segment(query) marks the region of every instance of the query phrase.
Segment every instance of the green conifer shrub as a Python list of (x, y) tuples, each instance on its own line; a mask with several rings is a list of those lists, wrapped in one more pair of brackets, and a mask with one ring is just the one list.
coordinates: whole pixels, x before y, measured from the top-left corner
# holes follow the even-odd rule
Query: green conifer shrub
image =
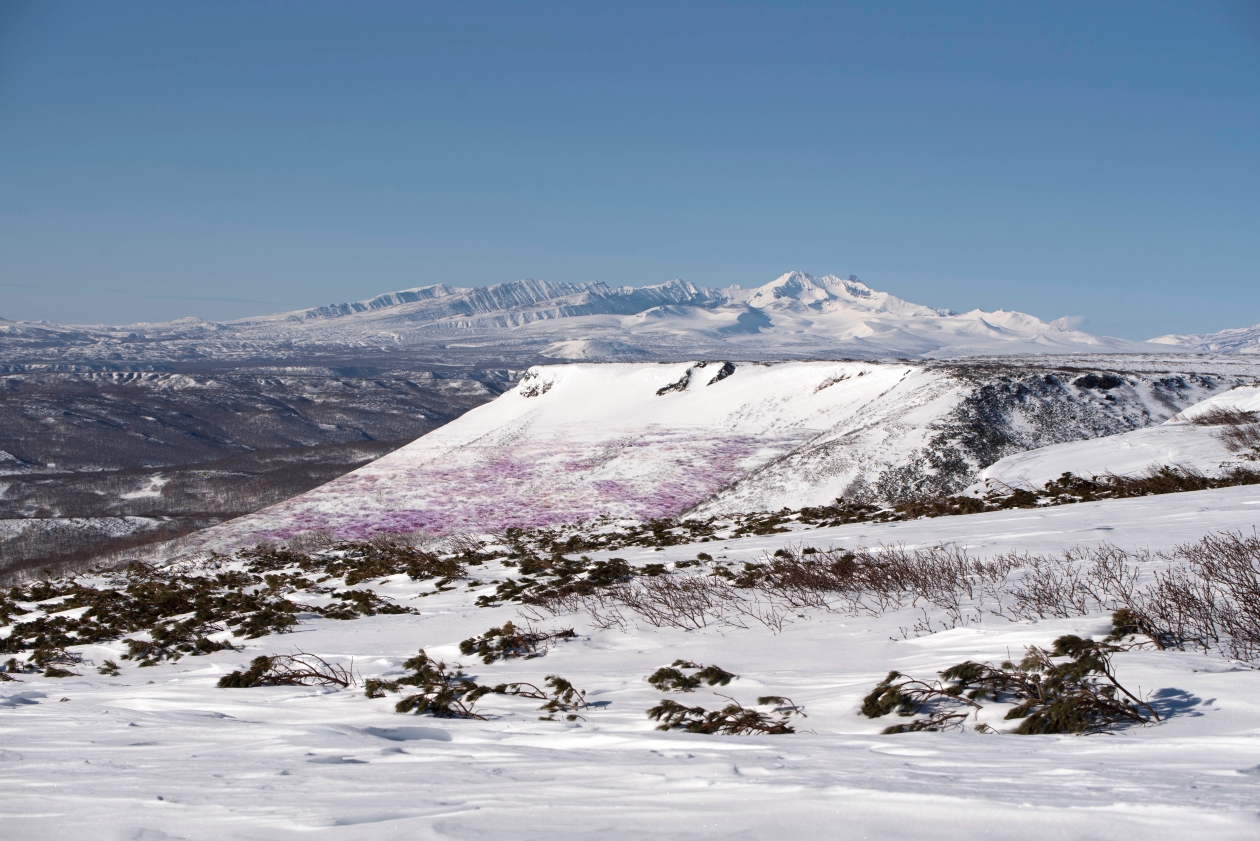
[(864, 698), (861, 713), (873, 719), (894, 713), (903, 717), (921, 716), (912, 721), (887, 727), (883, 733), (942, 730), (961, 725), (982, 708), (985, 701), (1014, 704), (1004, 718), (1021, 721), (1012, 732), (1019, 734), (1073, 733), (1084, 734), (1110, 731), (1123, 725), (1143, 724), (1161, 720), (1154, 709), (1118, 683), (1110, 657), (1120, 647), (1067, 634), (1056, 639), (1050, 651), (1031, 645), (1020, 663), (1004, 662), (997, 666), (967, 661), (940, 672), (940, 680), (924, 681), (893, 671)]
[[(674, 691), (691, 692), (705, 683), (711, 686), (725, 686), (738, 676), (726, 671), (715, 665), (705, 666), (681, 659), (675, 661), (669, 666), (658, 669), (646, 679), (653, 687), (662, 692)], [(685, 674), (682, 669), (692, 670), (692, 675)]]

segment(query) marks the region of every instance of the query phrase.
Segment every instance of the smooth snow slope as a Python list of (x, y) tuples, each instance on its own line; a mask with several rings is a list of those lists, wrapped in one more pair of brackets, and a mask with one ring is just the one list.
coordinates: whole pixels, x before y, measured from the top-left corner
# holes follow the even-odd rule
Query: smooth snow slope
[(1084, 478), (1108, 475), (1135, 476), (1166, 466), (1194, 470), (1208, 476), (1219, 476), (1239, 467), (1255, 469), (1255, 461), (1243, 453), (1231, 451), (1219, 437), (1220, 427), (1200, 426), (1187, 422), (1217, 408), (1248, 412), (1260, 411), (1260, 387), (1238, 387), (1195, 404), (1161, 425), (1097, 439), (1054, 445), (1008, 456), (984, 469), (977, 484), (970, 490), (980, 492), (1006, 487), (1038, 489), (1067, 472)]
[[(1200, 653), (1137, 650), (1115, 656), (1119, 678), (1158, 706), (1164, 723), (1102, 736), (1028, 736), (949, 733), (879, 734), (886, 721), (860, 717), (861, 698), (891, 669), (926, 677), (963, 660), (998, 661), (1064, 633), (1103, 634), (1109, 624), (1104, 616), (1008, 623), (988, 615), (978, 624), (907, 639), (901, 633), (918, 619), (913, 609), (876, 618), (812, 612), (775, 634), (762, 627), (688, 632), (633, 626), (626, 631), (593, 629), (581, 616), (560, 617), (544, 627), (574, 627), (581, 637), (533, 660), (468, 667), (480, 681), (538, 680), (554, 672), (569, 678), (600, 705), (577, 724), (539, 721), (531, 703), (489, 696), (488, 721), (454, 721), (395, 714), (392, 700), (317, 688), (217, 689), (216, 679), (260, 654), (307, 650), (371, 676), (393, 674), (419, 647), (452, 662), (459, 641), (518, 617), (512, 607), (472, 608), (486, 584), (407, 601), (421, 586), (400, 576), (373, 588), (417, 606), (423, 614), (309, 622), (292, 634), (247, 641), (247, 648), (141, 669), (124, 660), (121, 678), (86, 676), (0, 684), (0, 836), (17, 841), (196, 839), (575, 841), (850, 839), (1110, 839), (1242, 841), (1260, 836), (1260, 672)], [(820, 547), (890, 544), (964, 546), (981, 556), (1010, 551), (1051, 552), (1108, 541), (1128, 549), (1166, 550), (1214, 530), (1250, 530), (1260, 522), (1260, 489), (1233, 489), (880, 525), (863, 524), (797, 534), (615, 553), (636, 564), (690, 560), (700, 548), (737, 564), (801, 539)], [(728, 737), (656, 732), (643, 712), (660, 699), (643, 677), (678, 658), (719, 665), (741, 676), (721, 691), (746, 703), (760, 694), (784, 694), (805, 707), (798, 734), (773, 737)], [(724, 701), (706, 688), (676, 700), (712, 708)], [(121, 654), (118, 644), (80, 647), (96, 663)], [(483, 579), (503, 573), (493, 562), (477, 572)]]
[(721, 363), (667, 363), (580, 364), (536, 367), (511, 392), (375, 462), (301, 496), (201, 533), (194, 542), (207, 548), (229, 548), (326, 528), (344, 538), (421, 530), (437, 534), (580, 522), (603, 516), (641, 520), (678, 515), (692, 508), (700, 516), (826, 504), (843, 494), (860, 499), (902, 498), (919, 493), (953, 493), (971, 485), (980, 468), (1007, 453), (1063, 441), (1117, 433), (1156, 423), (1232, 383), (1224, 377), (1161, 373), (1107, 378), (1051, 369), (1001, 368), (980, 372), (968, 368), (855, 362)]
[(858, 416), (886, 421), (877, 437), (886, 450), (873, 458), (895, 459), (925, 441), (924, 420), (946, 413), (956, 400), (957, 384), (944, 374), (909, 365), (821, 362), (771, 365), (741, 364), (728, 376), (722, 363), (564, 365), (534, 368), (511, 392), (377, 461), (313, 491), (205, 533), (212, 540), (238, 536), (250, 543), (260, 537), (283, 538), (302, 530), (329, 528), (344, 536), (361, 536), (382, 531), (489, 531), (587, 520), (604, 515), (642, 519), (674, 515), (711, 495), (733, 479), (787, 453), (827, 429)]

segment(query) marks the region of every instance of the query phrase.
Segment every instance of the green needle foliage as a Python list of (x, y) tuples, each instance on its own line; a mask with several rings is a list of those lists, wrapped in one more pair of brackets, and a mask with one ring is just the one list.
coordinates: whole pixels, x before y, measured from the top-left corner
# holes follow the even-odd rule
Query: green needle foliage
[(205, 634), (220, 630), (222, 627), (199, 625), (192, 621), (158, 624), (151, 629), (149, 642), (132, 639), (124, 640), (129, 650), (121, 659), (138, 660), (141, 667), (153, 666), (162, 660), (177, 661), (184, 655), (200, 655), (222, 650), (238, 650), (230, 642), (210, 640)]
[[(542, 558), (528, 550), (520, 547), (518, 568), (520, 575), (500, 583), (494, 593), (481, 596), (475, 601), (478, 606), (491, 607), (501, 603), (511, 601), (530, 605), (568, 596), (589, 594), (631, 579), (636, 575), (645, 573), (645, 568), (633, 568), (622, 558), (594, 561), (586, 556), (576, 559), (567, 558), (558, 552), (549, 559)], [(661, 574), (662, 570), (647, 574)]]
[(1142, 724), (1160, 720), (1155, 710), (1122, 686), (1117, 680), (1110, 656), (1121, 649), (1107, 642), (1099, 642), (1067, 634), (1055, 640), (1050, 652), (1032, 645), (1019, 663), (1004, 662), (997, 666), (968, 661), (944, 670), (937, 681), (920, 681), (893, 671), (865, 697), (861, 712), (872, 719), (893, 713), (905, 717), (921, 716), (910, 722), (887, 727), (885, 733), (937, 731), (960, 726), (987, 701), (1014, 704), (1004, 718), (1021, 722), (1012, 732), (1019, 734), (1088, 733), (1107, 732), (1123, 725)]
[(43, 673), (45, 677), (54, 678), (62, 678), (74, 676), (79, 676), (79, 673), (60, 668), (56, 666), (48, 666)]
[[(671, 666), (658, 668), (647, 680), (656, 689), (663, 692), (672, 691), (691, 692), (705, 683), (711, 686), (725, 686), (738, 676), (726, 671), (715, 665), (705, 666), (681, 659), (673, 662)], [(694, 670), (691, 674), (685, 674), (681, 669)]]
[(528, 659), (543, 656), (548, 643), (577, 638), (573, 628), (543, 633), (528, 627), (521, 629), (508, 620), (502, 627), (493, 627), (479, 636), (464, 640), (460, 645), (460, 653), (466, 656), (480, 656), (484, 664), (491, 664), (497, 660), (517, 658)]
[(454, 671), (448, 670), (444, 662), (433, 660), (422, 648), (417, 655), (404, 662), (404, 668), (411, 670), (411, 674), (394, 681), (369, 679), (365, 684), (367, 697), (383, 697), (386, 692), (401, 692), (404, 686), (416, 687), (419, 691), (406, 696), (395, 705), (396, 712), (422, 714), (426, 713), (442, 718), (485, 719), (472, 709), (478, 699), (490, 692), (490, 688), (480, 686), (457, 665)]
[(318, 656), (302, 652), (291, 655), (278, 655), (256, 657), (246, 671), (235, 671), (221, 678), (217, 686), (223, 688), (247, 688), (265, 686), (304, 686), (319, 685), (346, 688), (356, 684), (356, 680), (351, 669), (329, 663)]
[[(263, 546), (238, 553), (234, 559), (217, 557), (206, 572), (190, 572), (135, 563), (119, 571), (33, 583), (0, 591), (0, 626), (12, 624), (12, 631), (0, 640), (0, 654), (19, 654), (122, 639), (129, 648), (126, 657), (148, 667), (162, 661), (235, 648), (231, 643), (209, 640), (208, 635), (230, 629), (235, 637), (250, 639), (288, 631), (299, 623), (298, 613), (346, 620), (381, 614), (415, 613), (414, 609), (398, 605), (368, 589), (337, 590), (319, 583), (342, 578), (347, 587), (372, 578), (404, 574), (415, 580), (435, 579), (439, 589), (465, 572), (457, 557), (438, 558), (413, 548), (377, 541), (336, 544), (315, 555)], [(290, 597), (300, 591), (331, 596), (337, 602), (324, 608), (301, 603)], [(126, 637), (148, 631), (149, 640)], [(228, 561), (244, 568), (221, 570)]]
[(796, 732), (787, 722), (792, 715), (804, 716), (803, 711), (789, 699), (781, 696), (764, 696), (759, 698), (756, 705), (773, 708), (766, 711), (744, 707), (732, 698), (726, 698), (730, 702), (720, 710), (711, 711), (699, 706), (688, 707), (666, 698), (646, 712), (650, 719), (661, 722), (656, 730), (681, 730), (692, 733), (738, 735), (767, 734), (788, 734)]
[(383, 697), (387, 693), (401, 693), (405, 687), (414, 687), (419, 690), (404, 697), (394, 706), (398, 713), (430, 714), (440, 718), (485, 719), (473, 707), (485, 695), (494, 694), (530, 698), (544, 701), (539, 709), (546, 713), (542, 720), (556, 720), (556, 714), (563, 714), (566, 720), (573, 721), (579, 719), (576, 711), (589, 708), (583, 692), (558, 675), (549, 675), (545, 680), (546, 691), (526, 682), (505, 683), (492, 686), (479, 684), (458, 666), (449, 669), (444, 662), (434, 660), (423, 650), (402, 665), (412, 673), (396, 680), (368, 679), (365, 684), (366, 694), (369, 698)]

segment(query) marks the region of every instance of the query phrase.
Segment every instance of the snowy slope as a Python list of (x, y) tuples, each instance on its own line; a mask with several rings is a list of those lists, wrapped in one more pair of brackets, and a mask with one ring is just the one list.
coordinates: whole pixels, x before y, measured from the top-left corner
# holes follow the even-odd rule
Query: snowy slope
[(1250, 454), (1233, 451), (1221, 440), (1218, 427), (1196, 425), (1187, 421), (1217, 409), (1230, 409), (1246, 412), (1260, 411), (1260, 387), (1239, 387), (1194, 404), (1161, 425), (1112, 436), (1045, 447), (1005, 457), (982, 471), (976, 491), (1003, 486), (1040, 488), (1067, 471), (1084, 478), (1105, 475), (1134, 476), (1165, 466), (1188, 468), (1210, 476), (1219, 476), (1236, 467), (1256, 468)]
[(1177, 420), (1188, 420), (1201, 417), (1217, 410), (1229, 410), (1237, 412), (1252, 413), (1260, 413), (1260, 387), (1252, 386), (1240, 386), (1204, 400), (1184, 410), (1177, 416)]
[(1232, 383), (1224, 377), (1183, 374), (1086, 374), (1056, 369), (836, 362), (740, 363), (542, 365), (531, 370), (513, 391), (373, 463), (303, 495), (207, 531), (195, 539), (199, 545), (223, 548), (288, 537), (305, 530), (330, 529), (347, 538), (387, 531), (445, 534), (585, 521), (602, 516), (648, 519), (694, 510), (699, 516), (829, 503), (841, 494), (865, 501), (962, 491), (982, 468), (1005, 455), (1058, 442), (1114, 434), (1156, 423)]
[(1260, 353), (1260, 324), (1248, 327), (1228, 329), (1209, 334), (1191, 335), (1171, 334), (1151, 339), (1150, 343), (1181, 347), (1198, 353), (1234, 353), (1253, 354)]
[(378, 354), (420, 348), (442, 356), (453, 353), (582, 360), (673, 360), (710, 357), (755, 360), (832, 357), (873, 359), (956, 357), (995, 354), (1029, 354), (1182, 352), (1178, 347), (1095, 336), (1021, 313), (1004, 311), (959, 313), (910, 303), (851, 279), (790, 272), (756, 289), (707, 290), (679, 280), (654, 286), (613, 288), (600, 283), (567, 284), (525, 280), (485, 287), (463, 288), (442, 284), (385, 294), (366, 300), (220, 323), (192, 319), (124, 327), (66, 327), (7, 322), (0, 326), (0, 355), (12, 358), (60, 350), (62, 361), (95, 359), (130, 360), (284, 357), (336, 350)]
[[(633, 626), (624, 631), (593, 628), (582, 615), (559, 617), (555, 627), (573, 626), (580, 636), (537, 659), (484, 665), (458, 655), (458, 642), (518, 616), (514, 607), (475, 608), (471, 602), (488, 584), (412, 599), (424, 586), (398, 576), (370, 586), (421, 611), (420, 615), (373, 616), (353, 621), (310, 620), (292, 634), (245, 641), (247, 647), (141, 668), (126, 660), (117, 679), (82, 668), (83, 676), (0, 684), (0, 827), (6, 840), (150, 839), (484, 839), (488, 841), (699, 839), (1016, 838), (1031, 840), (1140, 837), (1145, 841), (1248, 840), (1260, 834), (1256, 808), (1260, 793), (1260, 672), (1199, 652), (1136, 650), (1115, 656), (1118, 677), (1159, 707), (1162, 723), (1099, 736), (1014, 736), (964, 732), (881, 735), (885, 722), (858, 715), (862, 697), (891, 669), (924, 676), (964, 660), (997, 661), (1065, 633), (1104, 634), (1105, 615), (1011, 623), (995, 617), (952, 630), (904, 638), (918, 611), (909, 608), (877, 617), (811, 611), (776, 634), (761, 626), (691, 631)], [(1249, 530), (1260, 521), (1260, 490), (1234, 489), (879, 525), (863, 524), (808, 533), (816, 546), (964, 546), (980, 557), (1010, 551), (1053, 553), (1106, 540), (1125, 549), (1167, 550), (1210, 531)], [(396, 715), (392, 699), (367, 699), (362, 691), (306, 687), (218, 689), (215, 681), (258, 655), (304, 650), (355, 668), (362, 676), (398, 675), (401, 662), (420, 647), (450, 662), (462, 659), (481, 682), (529, 680), (558, 672), (600, 704), (577, 723), (539, 721), (531, 703), (488, 696), (485, 722)], [(764, 692), (790, 696), (808, 715), (793, 735), (733, 737), (657, 732), (643, 712), (662, 697), (643, 678), (677, 658), (722, 666), (740, 677), (719, 691), (745, 702)], [(791, 541), (781, 534), (704, 545), (732, 562), (755, 561)], [(692, 560), (699, 546), (619, 550), (634, 565)], [(121, 645), (77, 646), (96, 664), (124, 653)], [(707, 687), (678, 700), (711, 708), (724, 702)], [(490, 561), (482, 578), (511, 572)]]

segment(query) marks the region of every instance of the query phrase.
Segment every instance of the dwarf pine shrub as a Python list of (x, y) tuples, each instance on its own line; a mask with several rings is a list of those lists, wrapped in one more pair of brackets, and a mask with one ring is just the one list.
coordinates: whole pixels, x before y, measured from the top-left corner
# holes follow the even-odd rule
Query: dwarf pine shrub
[(1120, 648), (1105, 642), (1098, 642), (1072, 635), (1057, 637), (1050, 652), (1032, 645), (1019, 663), (1004, 662), (996, 666), (967, 661), (940, 672), (940, 680), (918, 680), (893, 671), (864, 698), (861, 713), (873, 719), (894, 713), (915, 720), (889, 726), (883, 733), (943, 730), (961, 726), (982, 708), (985, 701), (1014, 704), (1004, 718), (1021, 721), (1012, 732), (1019, 734), (1071, 733), (1082, 734), (1104, 732), (1121, 726), (1159, 721), (1157, 711), (1119, 684), (1109, 657)]
[[(659, 668), (646, 680), (659, 691), (666, 692), (670, 691), (691, 692), (705, 683), (711, 686), (725, 686), (738, 676), (726, 671), (715, 665), (706, 666), (680, 659), (675, 661), (669, 666)], [(682, 669), (689, 670), (691, 674), (683, 673)]]
[(464, 640), (460, 644), (460, 653), (466, 656), (479, 656), (486, 665), (498, 660), (515, 658), (530, 659), (545, 655), (547, 644), (576, 638), (576, 633), (572, 628), (546, 632), (536, 630), (531, 627), (519, 628), (509, 620), (501, 627), (492, 627), (480, 636)]
[(254, 658), (247, 670), (233, 672), (220, 678), (218, 686), (222, 688), (247, 688), (265, 686), (308, 686), (317, 685), (347, 688), (358, 683), (351, 669), (330, 663), (315, 655), (304, 652), (298, 652), (291, 655), (279, 655), (261, 656)]
[(563, 714), (568, 721), (579, 720), (578, 710), (586, 709), (585, 693), (558, 675), (548, 675), (544, 681), (547, 691), (527, 682), (502, 683), (494, 686), (479, 684), (458, 665), (448, 668), (444, 662), (434, 660), (423, 650), (402, 665), (412, 673), (394, 680), (370, 679), (365, 682), (366, 697), (379, 698), (388, 693), (402, 693), (405, 686), (417, 689), (397, 702), (395, 710), (400, 713), (429, 714), (440, 718), (485, 719), (475, 708), (476, 703), (488, 694), (530, 698), (543, 701), (539, 709), (546, 713), (542, 720), (556, 720), (556, 714)]
[(796, 730), (787, 723), (792, 715), (804, 716), (803, 710), (789, 699), (781, 696), (763, 696), (757, 699), (757, 706), (771, 708), (766, 710), (745, 707), (729, 697), (727, 705), (718, 710), (708, 710), (700, 706), (688, 707), (666, 698), (646, 712), (650, 719), (661, 722), (656, 730), (681, 730), (692, 733), (736, 735), (767, 734), (791, 734)]

